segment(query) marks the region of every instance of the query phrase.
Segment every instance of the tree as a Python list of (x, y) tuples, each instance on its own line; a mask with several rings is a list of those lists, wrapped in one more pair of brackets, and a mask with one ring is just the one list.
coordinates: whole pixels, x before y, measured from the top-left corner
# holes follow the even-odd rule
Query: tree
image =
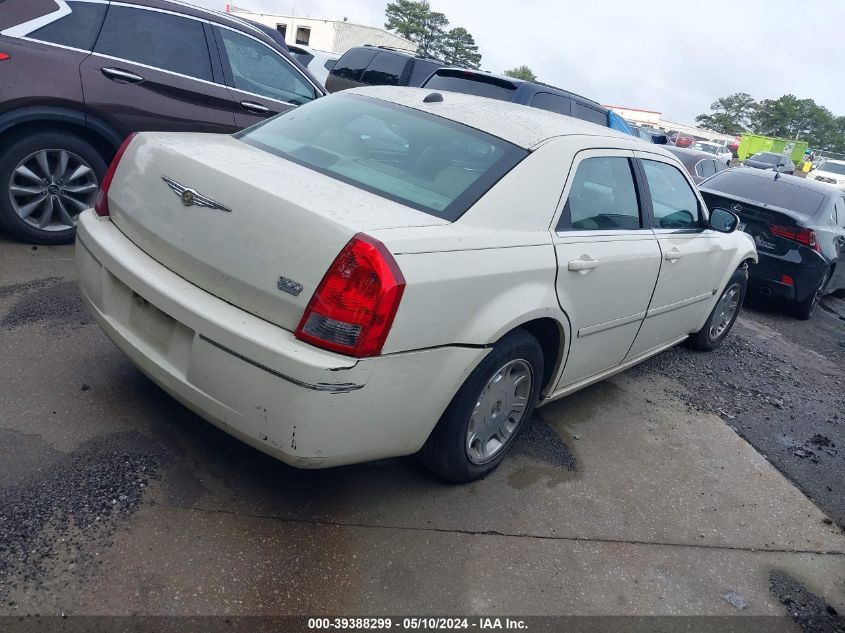
[(531, 69), (526, 64), (512, 69), (504, 71), (504, 75), (518, 79), (529, 81), (536, 81), (537, 77)]
[(478, 47), (475, 43), (473, 36), (463, 27), (456, 27), (447, 32), (442, 42), (438, 52), (448, 64), (455, 66), (478, 69), (482, 55), (478, 53)]
[(785, 95), (775, 100), (765, 100), (761, 102), (754, 118), (754, 127), (757, 132), (763, 135), (805, 140), (814, 146), (824, 146), (835, 142), (837, 124), (833, 115), (828, 109), (818, 105), (811, 99), (800, 99), (793, 95)]
[(711, 104), (709, 114), (698, 115), (695, 120), (699, 126), (713, 130), (720, 133), (738, 135), (748, 130), (758, 105), (752, 96), (746, 93), (737, 93), (726, 97), (720, 98)]
[(422, 55), (432, 55), (437, 53), (445, 36), (445, 29), (448, 24), (446, 16), (442, 13), (432, 11), (427, 0), (396, 0), (387, 4), (385, 12), (386, 18), (385, 28), (396, 33), (416, 43), (418, 48), (417, 52)]

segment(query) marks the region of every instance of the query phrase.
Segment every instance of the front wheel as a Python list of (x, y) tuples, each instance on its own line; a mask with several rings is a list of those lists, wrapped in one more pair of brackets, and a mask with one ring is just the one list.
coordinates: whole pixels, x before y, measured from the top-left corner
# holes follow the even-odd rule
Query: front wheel
[(544, 364), (542, 350), (536, 338), (522, 330), (516, 330), (500, 340), (469, 376), (452, 400), (422, 449), (419, 456), (424, 465), (439, 476), (457, 483), (472, 481), (488, 474), (498, 466), (531, 415), (539, 397)]
[(740, 311), (746, 292), (748, 273), (746, 267), (741, 267), (732, 275), (709, 317), (702, 328), (687, 339), (688, 346), (699, 351), (710, 351), (720, 345), (732, 327)]

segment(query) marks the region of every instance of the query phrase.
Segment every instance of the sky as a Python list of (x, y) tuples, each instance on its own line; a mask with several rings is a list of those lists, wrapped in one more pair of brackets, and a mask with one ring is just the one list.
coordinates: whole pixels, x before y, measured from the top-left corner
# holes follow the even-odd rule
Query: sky
[[(706, 112), (716, 98), (746, 91), (759, 100), (790, 94), (813, 99), (837, 115), (845, 115), (845, 84), (839, 72), (845, 59), (842, 34), (845, 23), (845, 2), (839, 0), (454, 0), (431, 0), (432, 9), (446, 14), (451, 27), (463, 26), (474, 36), (482, 56), (481, 68), (497, 73), (526, 63), (541, 80), (610, 105), (660, 111), (665, 119), (692, 124), (696, 115)], [(336, 19), (383, 27), (385, 0), (237, 0), (238, 8), (259, 12)], [(191, 0), (197, 4), (222, 10), (227, 0)]]

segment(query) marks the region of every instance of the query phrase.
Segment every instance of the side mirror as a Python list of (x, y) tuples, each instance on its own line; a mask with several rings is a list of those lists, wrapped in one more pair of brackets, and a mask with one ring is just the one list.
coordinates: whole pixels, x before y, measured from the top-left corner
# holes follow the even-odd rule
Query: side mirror
[(710, 214), (710, 228), (716, 231), (724, 233), (731, 233), (736, 230), (739, 223), (739, 217), (735, 214), (725, 209), (717, 207), (712, 210)]
[(659, 144), (664, 145), (668, 144), (668, 139), (666, 135), (656, 134), (652, 136), (653, 141), (655, 144)]

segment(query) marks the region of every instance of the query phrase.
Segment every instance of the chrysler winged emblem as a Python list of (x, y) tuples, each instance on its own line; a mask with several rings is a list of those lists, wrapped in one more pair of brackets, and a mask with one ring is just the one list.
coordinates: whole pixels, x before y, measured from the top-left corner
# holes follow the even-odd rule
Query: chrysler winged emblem
[(162, 175), (162, 180), (173, 190), (185, 206), (192, 206), (192, 205), (229, 212), (231, 212), (231, 209), (212, 199), (200, 194), (195, 190), (187, 187), (168, 177)]

